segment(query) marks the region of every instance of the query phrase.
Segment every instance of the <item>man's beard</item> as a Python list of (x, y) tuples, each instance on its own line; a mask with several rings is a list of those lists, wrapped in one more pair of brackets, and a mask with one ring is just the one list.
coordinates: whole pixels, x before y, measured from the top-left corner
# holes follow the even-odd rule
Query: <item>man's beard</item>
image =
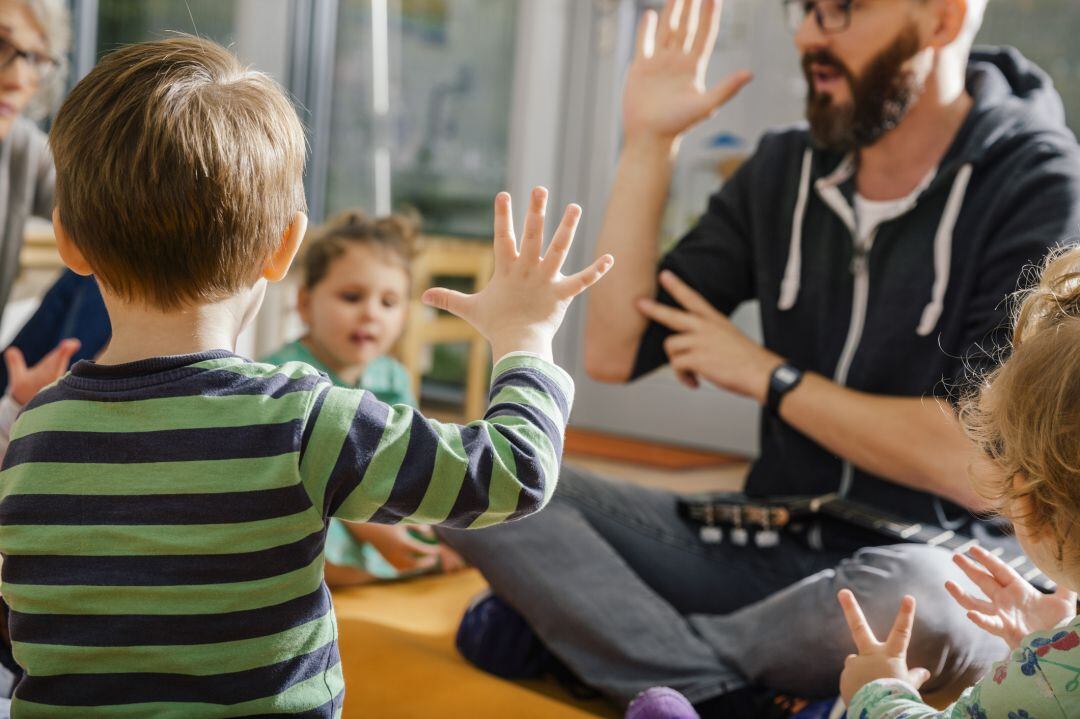
[[(806, 113), (813, 142), (824, 149), (845, 152), (872, 145), (901, 122), (924, 89), (924, 83), (903, 66), (919, 51), (919, 40), (915, 26), (908, 26), (894, 42), (871, 61), (860, 78), (856, 78), (840, 60), (824, 49), (804, 56), (802, 65), (809, 85)], [(811, 68), (815, 64), (836, 69), (846, 80), (853, 96), (851, 102), (841, 106), (835, 105), (831, 94), (815, 92)]]

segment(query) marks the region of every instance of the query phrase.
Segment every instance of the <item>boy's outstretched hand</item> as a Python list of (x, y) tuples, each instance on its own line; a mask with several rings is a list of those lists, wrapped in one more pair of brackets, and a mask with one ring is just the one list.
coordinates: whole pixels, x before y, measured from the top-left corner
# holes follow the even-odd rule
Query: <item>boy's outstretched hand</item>
[(40, 390), (59, 379), (66, 373), (72, 356), (76, 353), (82, 344), (76, 339), (64, 339), (34, 366), (28, 368), (21, 350), (13, 346), (4, 351), (4, 360), (7, 366), (9, 381), (9, 392), (14, 400), (21, 405), (27, 404)]
[(847, 656), (840, 682), (841, 697), (849, 706), (853, 697), (864, 685), (876, 680), (890, 678), (900, 679), (917, 689), (930, 677), (930, 672), (925, 668), (908, 669), (906, 654), (910, 640), (915, 616), (915, 599), (909, 595), (904, 597), (893, 627), (884, 643), (877, 640), (852, 592), (846, 589), (839, 591), (838, 598), (859, 654)]
[(981, 629), (1004, 640), (1012, 650), (1018, 648), (1025, 637), (1033, 632), (1049, 630), (1076, 616), (1076, 593), (1059, 588), (1057, 592), (1048, 595), (1042, 593), (1019, 575), (1012, 567), (981, 547), (974, 547), (970, 552), (971, 556), (960, 554), (954, 555), (954, 561), (985, 595), (987, 599), (973, 596), (951, 581), (946, 583), (946, 588), (958, 604), (968, 611), (968, 618)]
[(545, 255), (543, 251), (544, 220), (548, 191), (539, 186), (533, 190), (520, 248), (515, 240), (510, 194), (500, 192), (495, 201), (494, 248), (495, 269), (491, 280), (480, 292), (470, 295), (441, 288), (428, 289), (421, 298), (428, 305), (448, 311), (473, 325), (490, 342), (495, 360), (515, 351), (531, 352), (550, 360), (552, 356), (551, 343), (572, 300), (603, 277), (615, 262), (610, 255), (601, 256), (588, 268), (568, 277), (563, 275), (561, 271), (574, 238), (581, 210), (576, 204), (568, 207)]

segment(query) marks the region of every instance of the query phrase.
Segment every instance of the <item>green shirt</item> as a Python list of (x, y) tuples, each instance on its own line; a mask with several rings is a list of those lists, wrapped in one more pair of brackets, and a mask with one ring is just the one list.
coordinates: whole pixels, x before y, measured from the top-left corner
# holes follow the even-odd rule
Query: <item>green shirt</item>
[(323, 578), (323, 547), (328, 519), (481, 528), (537, 512), (554, 492), (573, 389), (568, 375), (537, 357), (510, 356), (496, 365), (486, 417), (464, 426), (431, 421), (408, 406), (382, 404), (370, 392), (336, 387), (305, 363), (257, 364), (227, 352), (217, 351), (109, 366), (83, 361), (29, 403), (14, 425), (0, 476), (0, 551), (4, 556), (1, 592), (10, 606), (9, 630), (15, 659), (26, 672), (15, 692), (11, 715), (25, 719), (41, 717), (201, 719), (248, 716), (339, 717), (343, 684), (333, 609)]
[(275, 352), (263, 358), (263, 362), (279, 365), (294, 361), (303, 362), (326, 374), (335, 385), (342, 387), (361, 388), (372, 392), (379, 400), (391, 405), (405, 404), (416, 407), (417, 403), (412, 391), (411, 379), (405, 367), (399, 362), (389, 357), (381, 356), (372, 361), (365, 370), (359, 382), (350, 385), (342, 380), (339, 376), (317, 359), (299, 339), (282, 347)]
[[(324, 373), (337, 386), (365, 389), (373, 393), (379, 400), (391, 405), (404, 404), (416, 407), (417, 403), (413, 395), (409, 374), (402, 364), (391, 358), (384, 356), (377, 357), (365, 370), (359, 382), (351, 386), (314, 356), (299, 339), (286, 345), (262, 360), (271, 364), (282, 364), (293, 361), (303, 362)], [(402, 574), (371, 544), (357, 540), (342, 521), (334, 519), (329, 523), (325, 548), (325, 559), (333, 564), (355, 568), (379, 579), (388, 580), (402, 578)]]

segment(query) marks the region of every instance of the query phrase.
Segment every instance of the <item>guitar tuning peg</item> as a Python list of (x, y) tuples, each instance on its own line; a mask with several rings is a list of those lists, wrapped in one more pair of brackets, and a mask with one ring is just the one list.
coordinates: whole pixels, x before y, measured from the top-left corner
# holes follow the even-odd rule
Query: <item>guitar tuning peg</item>
[(736, 527), (731, 530), (730, 535), (732, 543), (737, 546), (746, 546), (749, 538), (748, 531), (744, 528), (740, 527)]
[(700, 540), (706, 544), (721, 544), (723, 540), (723, 532), (721, 528), (716, 526), (706, 525), (701, 527), (699, 532)]
[(780, 542), (780, 537), (778, 531), (769, 529), (771, 530), (762, 530), (755, 533), (754, 541), (756, 546), (760, 548), (772, 548), (778, 546)]

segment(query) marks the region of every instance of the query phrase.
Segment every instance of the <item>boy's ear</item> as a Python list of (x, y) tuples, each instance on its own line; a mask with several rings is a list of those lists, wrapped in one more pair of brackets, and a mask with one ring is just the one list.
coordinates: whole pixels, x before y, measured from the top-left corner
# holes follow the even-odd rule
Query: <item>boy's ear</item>
[(296, 256), (306, 232), (308, 224), (308, 216), (302, 212), (296, 212), (292, 221), (285, 230), (277, 247), (268, 259), (262, 271), (262, 277), (271, 282), (281, 281), (286, 275)]
[(93, 270), (84, 256), (71, 239), (60, 219), (59, 208), (55, 207), (52, 214), (52, 224), (58, 252), (64, 264), (75, 273), (82, 276), (89, 276), (94, 274)]

